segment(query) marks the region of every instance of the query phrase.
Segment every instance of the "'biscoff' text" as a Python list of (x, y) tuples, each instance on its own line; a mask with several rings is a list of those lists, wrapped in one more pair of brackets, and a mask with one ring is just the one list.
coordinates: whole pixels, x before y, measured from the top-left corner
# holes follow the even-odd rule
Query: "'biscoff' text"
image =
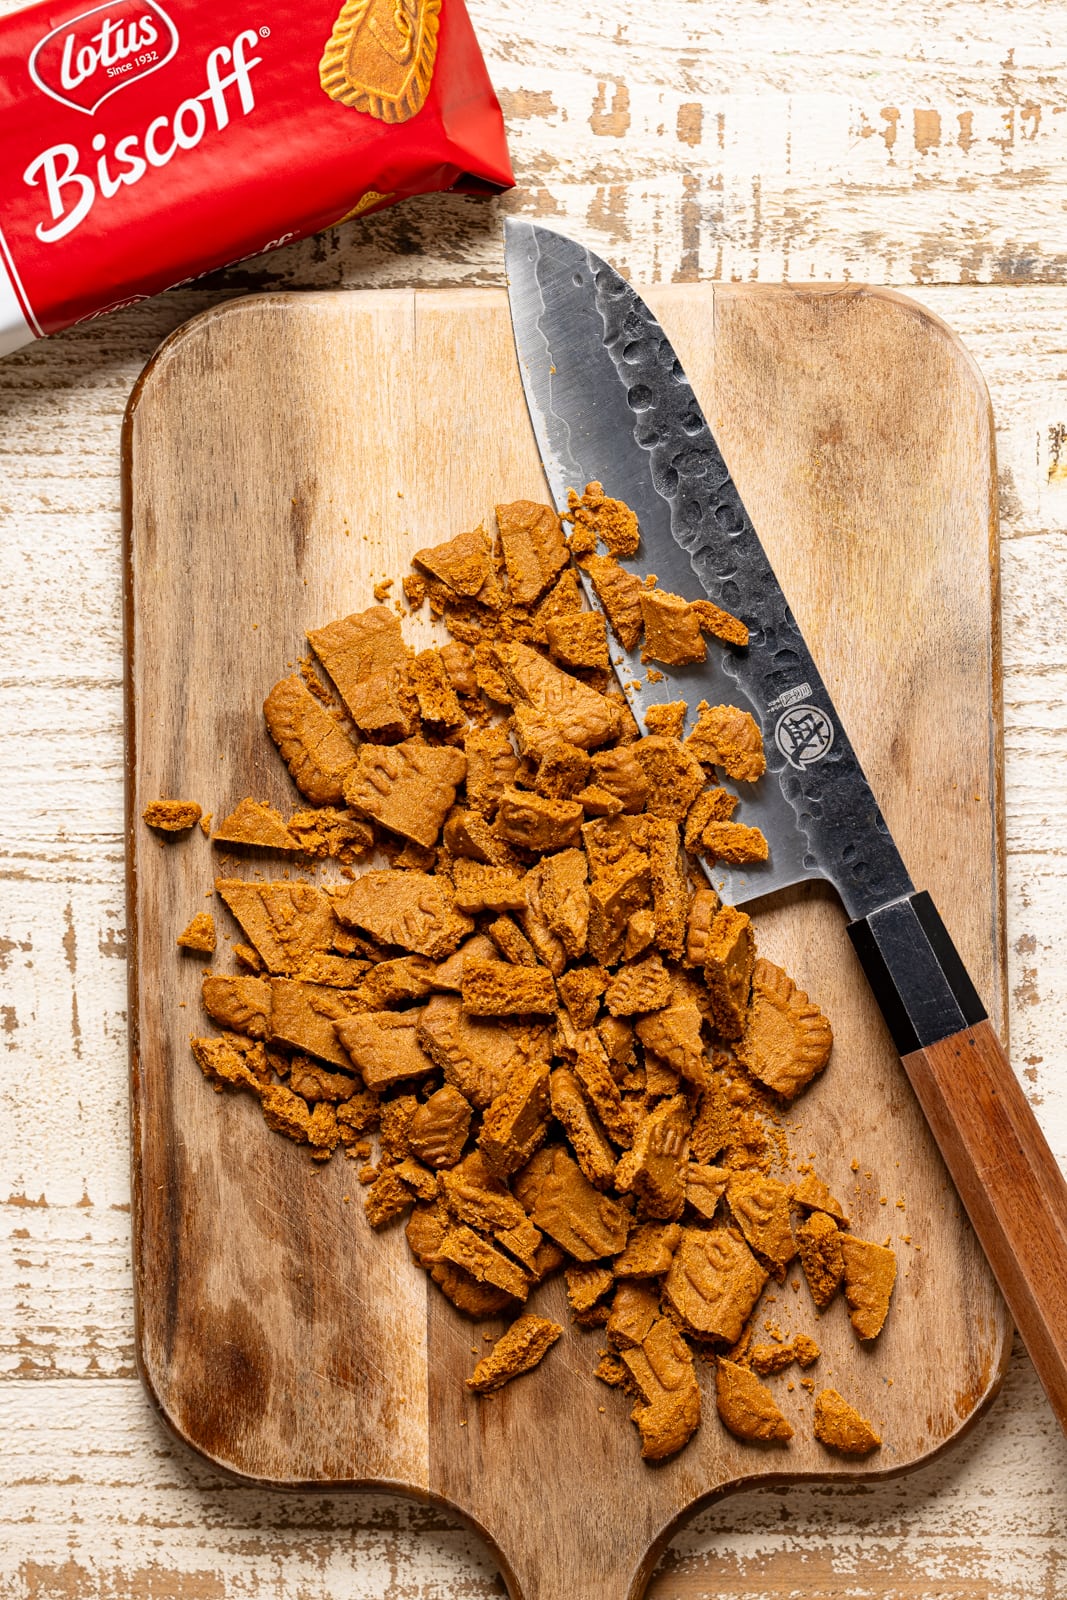
[(171, 114), (155, 117), (142, 134), (129, 134), (116, 140), (109, 152), (105, 134), (97, 133), (90, 143), (97, 156), (94, 176), (82, 169), (83, 152), (73, 143), (58, 143), (42, 153), (26, 168), (22, 179), (33, 188), (43, 184), (51, 220), (37, 224), (36, 237), (44, 243), (57, 242), (71, 233), (87, 218), (98, 197), (111, 200), (123, 187), (136, 184), (152, 169), (164, 168), (180, 150), (196, 149), (208, 130), (208, 107), (213, 117), (215, 131), (222, 131), (230, 123), (229, 89), (236, 89), (242, 115), (247, 115), (255, 106), (250, 74), (263, 58), (247, 54), (260, 43), (261, 33), (247, 29), (235, 37), (232, 47), (222, 46), (211, 51), (206, 64), (207, 87), (199, 95), (183, 100)]

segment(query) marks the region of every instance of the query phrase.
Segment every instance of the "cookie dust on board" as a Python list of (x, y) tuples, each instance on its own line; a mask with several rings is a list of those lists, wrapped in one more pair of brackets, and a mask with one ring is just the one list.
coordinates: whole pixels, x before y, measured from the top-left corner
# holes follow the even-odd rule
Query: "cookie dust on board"
[[(574, 1331), (565, 1354), (629, 1397), (644, 1459), (658, 1461), (682, 1449), (702, 1421), (701, 1366), (711, 1365), (717, 1416), (734, 1437), (787, 1450), (796, 1428), (778, 1406), (798, 1385), (775, 1375), (820, 1361), (818, 1342), (763, 1319), (772, 1342), (752, 1343), (757, 1317), (789, 1275), (815, 1318), (843, 1288), (856, 1337), (878, 1337), (896, 1280), (893, 1251), (852, 1234), (843, 1207), (808, 1161), (792, 1172), (782, 1111), (828, 1066), (831, 1024), (790, 975), (758, 954), (758, 928), (707, 886), (698, 859), (755, 860), (767, 846), (726, 781), (755, 782), (765, 769), (760, 728), (744, 710), (704, 704), (686, 740), (684, 702), (663, 700), (639, 729), (609, 667), (607, 632), (664, 665), (703, 660), (705, 633), (743, 644), (745, 624), (707, 604), (663, 594), (617, 564), (640, 547), (636, 516), (592, 483), (561, 520), (551, 507), (523, 499), (496, 507), (496, 531), (480, 526), (418, 551), (403, 590), (413, 610), (427, 603), (449, 640), (417, 651), (405, 641), (398, 616), (380, 603), (308, 629), (316, 661), (267, 688), (262, 715), (304, 806), (286, 814), (260, 798), (233, 795), (211, 841), (235, 875), (216, 878), (218, 902), (240, 931), (233, 969), (204, 975), (202, 1005), (219, 1032), (192, 1040), (192, 1055), (214, 1090), (254, 1096), (269, 1129), (305, 1147), (319, 1165), (340, 1151), (358, 1163), (366, 1227), (385, 1231), (402, 1218), (409, 1252), (461, 1316), (510, 1322), (465, 1382), (472, 1395), (488, 1395), (538, 1365), (565, 1330), (533, 1309), (540, 1284), (562, 1272), (572, 1322), (605, 1340), (593, 1359)], [(879, 1437), (835, 1390), (815, 1402), (816, 1437), (846, 1454), (875, 1449)], [(144, 814), (151, 827), (192, 827), (200, 807), (159, 801)], [(183, 948), (212, 953), (214, 920), (202, 911), (177, 938)], [(585, 609), (572, 562), (582, 563), (605, 610)]]

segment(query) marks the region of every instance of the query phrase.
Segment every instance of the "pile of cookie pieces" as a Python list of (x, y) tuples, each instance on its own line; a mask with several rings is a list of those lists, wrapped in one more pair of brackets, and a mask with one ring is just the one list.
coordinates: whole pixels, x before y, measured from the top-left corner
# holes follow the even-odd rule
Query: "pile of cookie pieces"
[[(594, 485), (572, 501), (570, 539), (553, 509), (525, 501), (497, 508), (498, 540), (480, 528), (417, 554), (405, 595), (444, 621), (451, 641), (416, 654), (405, 645), (397, 614), (381, 604), (308, 633), (328, 686), (309, 663), (273, 688), (264, 706), (268, 728), (309, 807), (288, 817), (246, 798), (212, 835), (219, 847), (255, 846), (301, 861), (336, 859), (349, 882), (217, 880), (216, 889), (249, 941), (234, 948), (243, 973), (204, 977), (203, 1004), (224, 1032), (191, 1041), (197, 1061), (214, 1086), (251, 1090), (270, 1126), (326, 1161), (338, 1146), (365, 1160), (366, 1215), (376, 1229), (404, 1216), (412, 1254), (460, 1311), (481, 1318), (517, 1314), (535, 1286), (562, 1267), (573, 1319), (607, 1332), (597, 1376), (632, 1393), (644, 1457), (657, 1460), (682, 1448), (701, 1420), (694, 1352), (715, 1362), (718, 1411), (740, 1438), (786, 1440), (793, 1432), (760, 1376), (818, 1358), (810, 1338), (749, 1349), (750, 1318), (769, 1277), (782, 1282), (798, 1252), (816, 1307), (824, 1309), (843, 1282), (857, 1335), (875, 1338), (885, 1318), (896, 1268), (892, 1251), (849, 1234), (843, 1210), (813, 1172), (791, 1184), (771, 1175), (788, 1157), (779, 1113), (826, 1065), (833, 1037), (826, 1018), (783, 970), (758, 956), (749, 916), (720, 902), (689, 856), (745, 861), (766, 855), (762, 835), (731, 820), (737, 801), (718, 776), (750, 783), (765, 770), (759, 726), (738, 708), (703, 705), (687, 739), (681, 701), (653, 708), (642, 738), (611, 673), (606, 625), (631, 649), (644, 633), (644, 659), (671, 665), (703, 658), (706, 632), (743, 644), (745, 626), (706, 602), (688, 603), (635, 578), (616, 562), (638, 545), (634, 515)], [(481, 1393), (536, 1365), (562, 1330), (548, 1319), (521, 1315), (468, 1382)], [(834, 1390), (816, 1403), (815, 1431), (828, 1445), (855, 1453), (876, 1447), (878, 1435)], [(605, 613), (584, 609), (570, 557), (587, 567)], [(351, 865), (378, 850), (390, 864), (355, 875)]]

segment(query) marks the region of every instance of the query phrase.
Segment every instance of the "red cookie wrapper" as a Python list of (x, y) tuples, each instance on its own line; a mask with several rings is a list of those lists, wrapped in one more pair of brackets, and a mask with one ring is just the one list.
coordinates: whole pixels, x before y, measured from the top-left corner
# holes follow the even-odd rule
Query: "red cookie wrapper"
[(217, 268), (419, 193), (444, 190), (487, 195), (513, 185), (501, 114), (462, 0), (115, 0), (97, 6), (44, 0), (0, 20), (0, 356), (38, 337), (131, 304)]

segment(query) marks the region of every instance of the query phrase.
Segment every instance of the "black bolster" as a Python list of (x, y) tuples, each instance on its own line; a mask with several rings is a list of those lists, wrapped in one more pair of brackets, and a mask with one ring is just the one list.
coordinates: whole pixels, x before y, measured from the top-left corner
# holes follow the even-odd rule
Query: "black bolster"
[(985, 1019), (988, 1015), (928, 893), (922, 891), (887, 905), (848, 925), (848, 932), (901, 1056), (950, 1036)]

